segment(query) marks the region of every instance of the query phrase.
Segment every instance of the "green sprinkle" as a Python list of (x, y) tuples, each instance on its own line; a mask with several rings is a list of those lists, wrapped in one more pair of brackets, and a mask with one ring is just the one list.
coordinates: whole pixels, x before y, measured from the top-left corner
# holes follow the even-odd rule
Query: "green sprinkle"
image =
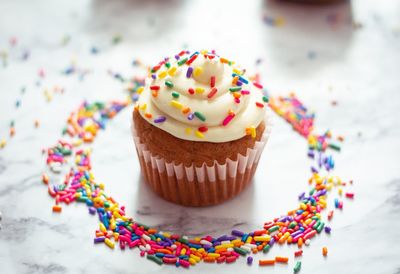
[(296, 227), (297, 223), (293, 221), (294, 222), (291, 222), (289, 226), (287, 227), (291, 229), (292, 229)]
[(317, 226), (318, 228), (321, 222), (319, 219), (314, 225), (313, 228), (316, 229), (317, 229)]
[(114, 44), (117, 44), (122, 41), (122, 36), (120, 35), (115, 35), (112, 40), (113, 45)]
[(206, 120), (205, 116), (201, 113), (196, 111), (195, 113), (194, 111), (194, 115), (199, 119), (204, 122)]
[(310, 196), (314, 194), (315, 190), (315, 188), (312, 188), (309, 193)]
[(324, 227), (325, 226), (324, 222), (320, 222), (319, 226), (316, 228), (317, 232), (320, 233)]
[(187, 244), (188, 242), (188, 240), (186, 238), (180, 237), (178, 241), (182, 243)]
[(234, 251), (238, 253), (243, 256), (244, 256), (249, 252), (246, 250), (238, 247), (234, 247)]
[(301, 268), (301, 261), (297, 261), (293, 270), (294, 272), (295, 273), (299, 272)]
[(156, 241), (156, 237), (152, 234), (147, 235), (150, 237), (152, 241)]
[(269, 230), (269, 233), (271, 233), (275, 231), (279, 230), (280, 227), (277, 225), (275, 226), (274, 226), (270, 228), (269, 228), (268, 232)]
[(172, 88), (174, 86), (172, 82), (168, 80), (166, 82), (165, 80), (165, 85), (170, 88)]
[(171, 68), (169, 67), (171, 66), (169, 62), (165, 63), (165, 65), (167, 68)]
[(269, 102), (269, 98), (265, 96), (262, 97), (262, 98), (264, 102), (268, 103)]
[(173, 93), (172, 91), (172, 96), (175, 98), (179, 98), (180, 94), (179, 93), (174, 91)]
[(234, 92), (241, 91), (242, 89), (243, 88), (239, 86), (237, 87), (233, 87), (229, 88), (229, 91)]
[(185, 58), (183, 59), (177, 62), (179, 63), (176, 63), (180, 66), (182, 66), (185, 62), (186, 64), (186, 62), (188, 59), (189, 58)]
[(87, 202), (88, 198), (87, 200), (87, 197), (79, 197), (75, 199), (79, 202)]
[(269, 244), (265, 245), (265, 247), (263, 248), (263, 252), (266, 253), (269, 251), (270, 247), (270, 245)]
[(163, 263), (162, 259), (157, 257), (158, 256), (148, 254), (147, 257), (147, 259), (152, 261), (158, 264), (158, 265), (162, 265)]
[(337, 151), (340, 151), (341, 149), (341, 147), (340, 146), (336, 144), (330, 143), (328, 146), (328, 147), (333, 149)]
[(105, 208), (109, 208), (110, 206), (109, 202), (107, 200), (105, 203), (104, 201), (104, 206)]

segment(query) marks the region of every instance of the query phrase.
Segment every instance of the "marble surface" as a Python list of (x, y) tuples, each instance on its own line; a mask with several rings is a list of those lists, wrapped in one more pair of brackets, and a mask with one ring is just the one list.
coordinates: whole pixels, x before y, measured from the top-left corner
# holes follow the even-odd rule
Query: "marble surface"
[[(325, 7), (305, 6), (268, 1), (236, 1), (130, 0), (42, 1), (2, 0), (0, 7), (0, 138), (7, 138), (7, 146), (0, 150), (0, 210), (2, 214), (0, 237), (0, 273), (25, 273), (173, 273), (186, 271), (166, 266), (160, 267), (138, 256), (138, 251), (112, 251), (103, 246), (93, 246), (92, 239), (98, 224), (96, 218), (88, 215), (86, 208), (80, 205), (65, 206), (62, 214), (52, 214), (51, 209), (52, 201), (40, 180), (41, 174), (45, 167), (41, 149), (54, 144), (59, 137), (66, 117), (83, 100), (124, 98), (123, 85), (108, 75), (107, 70), (120, 72), (127, 77), (143, 73), (130, 65), (137, 57), (145, 63), (155, 63), (160, 57), (185, 47), (192, 49), (213, 48), (261, 75), (271, 94), (287, 94), (294, 90), (304, 102), (317, 113), (316, 127), (321, 130), (330, 129), (346, 137), (342, 153), (335, 155), (337, 164), (334, 172), (345, 179), (354, 179), (355, 200), (345, 202), (343, 212), (337, 212), (331, 223), (333, 234), (318, 236), (304, 252), (302, 273), (400, 273), (400, 165), (398, 157), (400, 150), (400, 121), (397, 114), (400, 108), (400, 1), (359, 0)], [(193, 235), (229, 233), (232, 228), (251, 230), (262, 226), (263, 222), (284, 213), (297, 205), (297, 195), (308, 188), (309, 162), (306, 157), (306, 142), (292, 131), (282, 119), (275, 117), (274, 130), (260, 163), (253, 185), (236, 198), (219, 206), (199, 209), (179, 207), (159, 199), (143, 184), (129, 130), (131, 107), (118, 115), (93, 145), (93, 166), (97, 178), (105, 183), (109, 192), (127, 207), (129, 214), (142, 222), (170, 231)], [(254, 265), (249, 268), (242, 259), (232, 265), (219, 266), (203, 264), (191, 269), (191, 273), (226, 272), (267, 273), (292, 273), (293, 264), (264, 268)], [(275, 247), (269, 256), (278, 255), (292, 256), (295, 247)], [(74, 61), (80, 72), (69, 75), (61, 73)], [(8, 134), (10, 120), (15, 120), (16, 136), (9, 141)], [(111, 40), (114, 35), (122, 35), (122, 42), (113, 46)], [(329, 256), (325, 259), (321, 254), (321, 246), (329, 246)], [(54, 94), (51, 102), (46, 102), (44, 91)], [(89, 52), (93, 45), (100, 51), (96, 56)], [(16, 45), (12, 48), (9, 39), (16, 36)], [(34, 129), (34, 119), (40, 120), (40, 128)], [(54, 91), (55, 86), (65, 88), (63, 93)], [(45, 78), (37, 76), (40, 69), (44, 70)], [(67, 36), (71, 37), (69, 43), (60, 43)], [(271, 25), (271, 19), (284, 24)], [(260, 253), (255, 259), (268, 257)], [(16, 109), (17, 99), (21, 105)]]

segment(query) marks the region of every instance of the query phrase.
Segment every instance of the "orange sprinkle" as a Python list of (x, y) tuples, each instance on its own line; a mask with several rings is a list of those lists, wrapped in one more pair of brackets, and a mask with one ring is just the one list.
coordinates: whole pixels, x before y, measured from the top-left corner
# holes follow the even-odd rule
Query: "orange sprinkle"
[(188, 107), (186, 107), (182, 109), (182, 113), (185, 114), (189, 113), (191, 109)]
[(273, 259), (271, 260), (259, 260), (259, 264), (260, 266), (273, 265), (275, 264), (275, 260)]
[(215, 262), (215, 258), (213, 257), (206, 257), (202, 260), (204, 260), (204, 262), (210, 263), (214, 263)]
[(158, 95), (158, 91), (154, 90), (152, 92), (152, 96), (155, 97), (159, 96)]
[(328, 251), (327, 247), (323, 247), (322, 250), (322, 252), (323, 256), (327, 256), (328, 255)]
[(150, 113), (145, 113), (145, 117), (151, 119), (152, 118), (152, 114)]
[(62, 211), (62, 207), (58, 205), (54, 205), (52, 208), (53, 212), (60, 213)]
[(275, 259), (276, 262), (281, 263), (288, 263), (289, 258), (287, 257), (276, 256)]

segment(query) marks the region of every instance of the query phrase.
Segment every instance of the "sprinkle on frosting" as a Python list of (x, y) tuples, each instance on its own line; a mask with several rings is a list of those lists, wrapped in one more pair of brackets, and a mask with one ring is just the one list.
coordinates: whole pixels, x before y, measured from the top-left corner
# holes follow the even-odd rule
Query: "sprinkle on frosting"
[[(241, 138), (247, 135), (255, 138), (257, 127), (265, 118), (268, 99), (264, 94), (262, 85), (258, 81), (252, 82), (254, 79), (246, 75), (246, 70), (238, 67), (235, 62), (220, 56), (213, 51), (201, 51), (191, 52), (184, 50), (170, 58), (165, 58), (150, 70), (150, 76), (147, 81), (144, 89), (140, 91), (138, 112), (155, 126), (160, 128), (179, 138), (192, 141), (225, 142)], [(190, 128), (192, 133), (188, 134), (186, 128)], [(157, 118), (149, 119), (150, 115)], [(147, 90), (151, 92), (141, 92)]]

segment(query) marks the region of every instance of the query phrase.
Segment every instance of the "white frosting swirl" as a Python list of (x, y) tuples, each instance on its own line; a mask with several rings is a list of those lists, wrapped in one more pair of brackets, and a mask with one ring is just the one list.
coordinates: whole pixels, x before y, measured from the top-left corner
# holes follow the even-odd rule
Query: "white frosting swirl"
[(194, 141), (225, 142), (241, 138), (247, 134), (251, 134), (255, 138), (255, 129), (265, 117), (267, 104), (260, 85), (251, 83), (241, 71), (234, 68), (231, 62), (214, 54), (206, 52), (196, 53), (191, 55), (187, 52), (182, 52), (174, 58), (166, 59), (152, 69), (153, 73), (152, 78), (146, 79), (146, 85), (138, 100), (137, 107), (142, 117), (155, 126), (169, 133), (178, 138)]

